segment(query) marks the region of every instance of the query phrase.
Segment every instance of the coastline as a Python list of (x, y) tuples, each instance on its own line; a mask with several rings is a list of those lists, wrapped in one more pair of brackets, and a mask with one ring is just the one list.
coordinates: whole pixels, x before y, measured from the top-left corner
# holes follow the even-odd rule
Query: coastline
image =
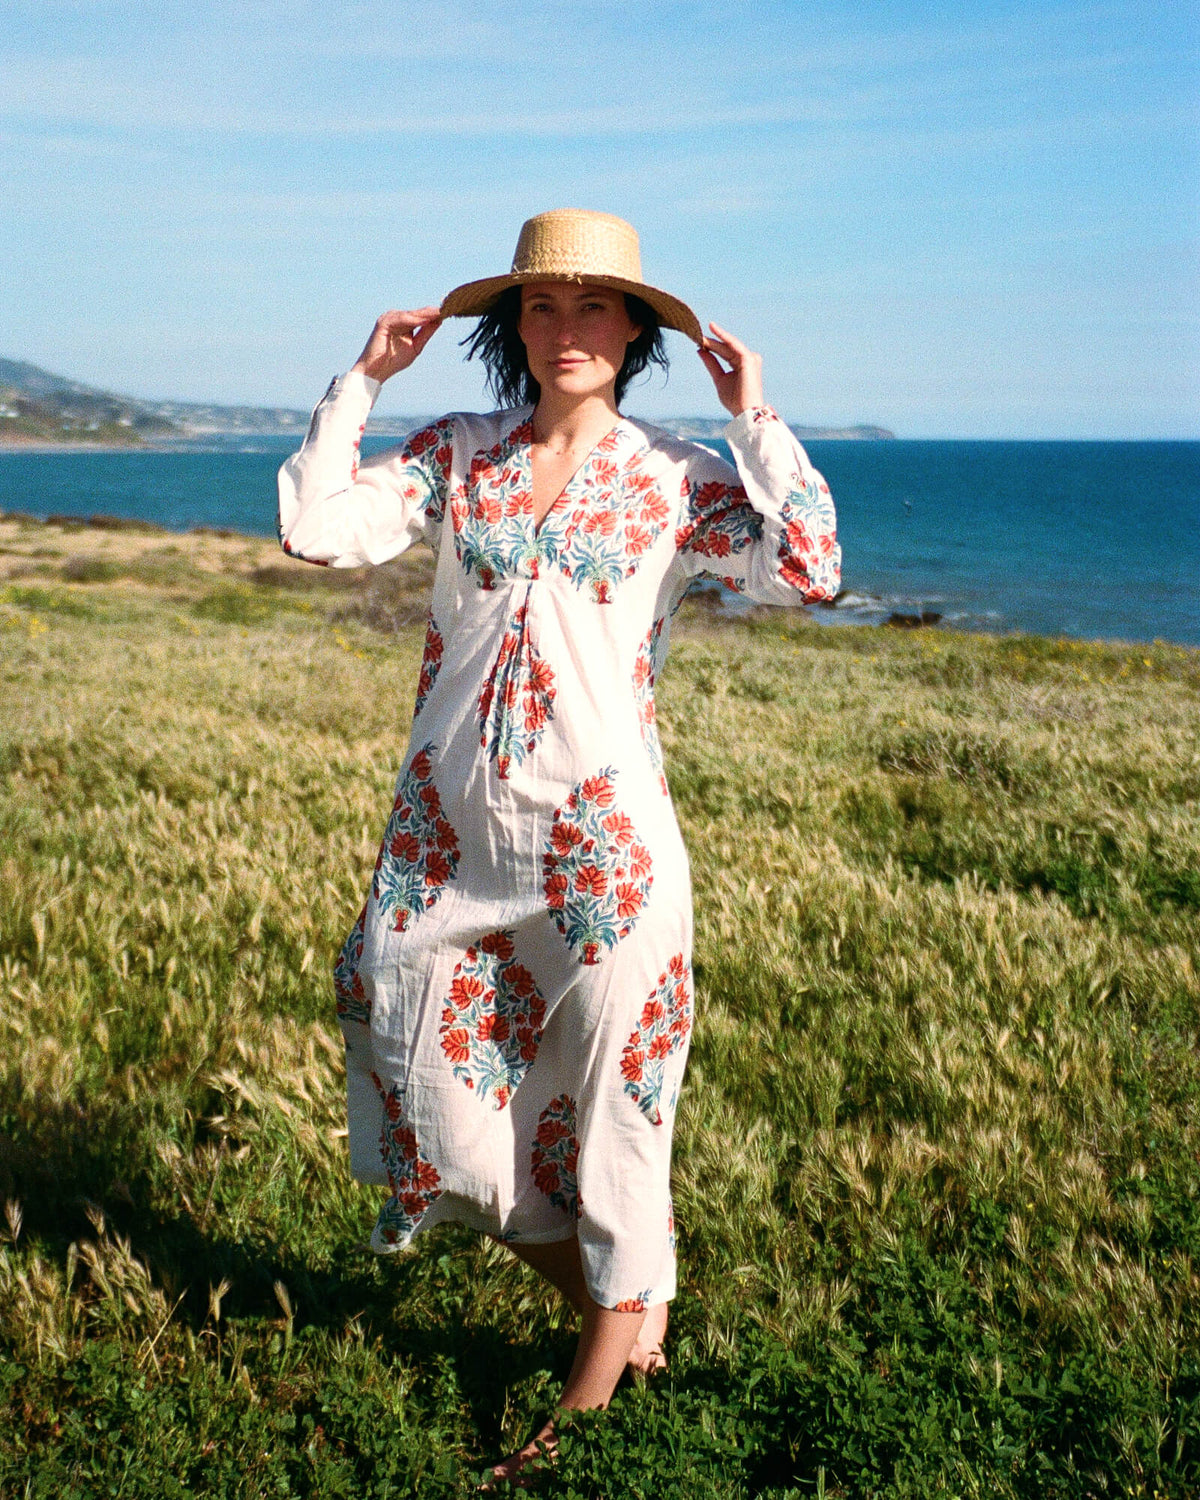
[[(75, 588), (99, 582), (150, 591), (190, 573), (206, 579), (220, 572), (248, 590), (300, 592), (310, 608), (327, 595), (339, 619), (344, 609), (389, 633), (424, 616), (434, 565), (433, 556), (420, 548), (373, 569), (317, 569), (282, 554), (274, 535), (200, 523), (178, 530), (150, 520), (102, 514), (41, 516), (13, 510), (0, 512), (0, 597), (6, 588), (36, 585)], [(793, 610), (747, 604), (712, 580), (702, 582), (684, 600), (684, 616), (716, 627), (755, 627), (785, 620), (788, 628), (822, 633), (863, 631), (871, 637), (916, 632), (929, 639), (1022, 641), (1054, 648), (1127, 652), (1158, 649), (1200, 656), (1200, 646), (1156, 637), (1151, 641), (1115, 636), (1081, 638), (1062, 633), (966, 626), (953, 613), (928, 609), (900, 596), (881, 597), (856, 588), (841, 590), (836, 601)]]
[[(60, 442), (38, 438), (0, 438), (0, 454), (32, 453), (43, 454), (111, 453), (132, 454), (148, 453), (227, 452), (231, 443), (261, 441), (267, 438), (293, 440), (293, 434), (247, 432), (211, 434), (198, 437), (184, 437), (123, 443), (110, 441), (88, 442), (78, 441)], [(294, 439), (297, 447), (304, 434), (294, 434)]]
[(159, 446), (140, 442), (132, 443), (100, 442), (95, 443), (81, 442), (54, 442), (36, 438), (26, 440), (19, 438), (0, 439), (0, 455), (8, 453), (36, 453), (40, 454), (112, 452), (119, 453), (150, 451), (162, 451)]
[[(1200, 648), (1200, 539), (1193, 522), (1200, 495), (1200, 444), (1073, 445), (936, 443), (902, 439), (889, 443), (833, 442), (809, 447), (838, 501), (840, 538), (845, 554), (841, 593), (834, 607), (813, 607), (805, 617), (824, 627), (883, 624), (994, 635), (1017, 633), (1091, 641), (1170, 642)], [(101, 457), (99, 444), (33, 449), (26, 444), (5, 449), (14, 456), (0, 464), (0, 512), (60, 517), (74, 529), (95, 515), (95, 524), (112, 531), (124, 516), (183, 535), (197, 524), (274, 541), (276, 472), (296, 440), (276, 435), (219, 442), (148, 442), (126, 450), (136, 458)], [(719, 614), (737, 614), (742, 601), (715, 586), (706, 601)], [(364, 455), (379, 453), (388, 438), (364, 440)], [(1138, 543), (1131, 544), (1128, 519), (1139, 516)]]

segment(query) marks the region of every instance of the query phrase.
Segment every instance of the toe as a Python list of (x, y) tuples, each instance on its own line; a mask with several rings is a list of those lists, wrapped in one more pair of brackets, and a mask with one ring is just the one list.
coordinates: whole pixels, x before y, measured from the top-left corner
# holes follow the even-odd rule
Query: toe
[(493, 1466), (478, 1488), (482, 1492), (493, 1491), (504, 1484), (520, 1489), (530, 1488), (543, 1477), (554, 1461), (555, 1439), (552, 1427), (548, 1427), (522, 1449)]

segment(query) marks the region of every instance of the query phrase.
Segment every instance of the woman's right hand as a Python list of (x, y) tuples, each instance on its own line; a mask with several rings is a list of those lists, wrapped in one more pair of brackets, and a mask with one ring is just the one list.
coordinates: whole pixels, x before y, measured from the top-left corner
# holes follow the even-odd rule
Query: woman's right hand
[(442, 322), (438, 307), (425, 307), (419, 309), (387, 312), (379, 317), (369, 339), (353, 369), (381, 383), (413, 363)]

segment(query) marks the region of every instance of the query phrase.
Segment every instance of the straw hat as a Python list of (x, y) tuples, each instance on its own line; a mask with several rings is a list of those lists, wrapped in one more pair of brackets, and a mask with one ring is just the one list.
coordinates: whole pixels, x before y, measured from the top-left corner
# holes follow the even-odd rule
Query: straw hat
[(532, 217), (522, 225), (510, 273), (467, 283), (452, 290), (441, 303), (442, 316), (479, 316), (487, 312), (503, 290), (525, 283), (563, 281), (602, 285), (638, 296), (655, 310), (664, 326), (683, 332), (698, 344), (704, 342), (699, 320), (686, 303), (642, 281), (638, 235), (630, 223), (609, 214), (579, 209), (558, 209)]

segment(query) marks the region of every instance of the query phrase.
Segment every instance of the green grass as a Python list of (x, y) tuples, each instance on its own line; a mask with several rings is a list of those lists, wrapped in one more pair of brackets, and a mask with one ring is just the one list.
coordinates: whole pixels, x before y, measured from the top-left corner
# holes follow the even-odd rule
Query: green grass
[[(1188, 1496), (1200, 1490), (1200, 653), (1174, 649), (812, 627), (780, 612), (732, 625), (684, 614), (658, 700), (672, 790), (691, 853), (696, 903), (697, 1028), (678, 1121), (675, 1184), (682, 1268), (667, 1378), (571, 1425), (549, 1493), (571, 1496)], [(8, 704), (0, 733), (0, 1129), (0, 1495), (21, 1496), (470, 1495), (479, 1466), (523, 1441), (570, 1364), (572, 1321), (548, 1292), (493, 1245), (450, 1225), (385, 1263), (363, 1248), (379, 1195), (349, 1180), (329, 965), (362, 900), (405, 739), (416, 678), (425, 562), (354, 582), (259, 564), (199, 573), (156, 539), (154, 553), (62, 563), (53, 577), (0, 590), (0, 670)]]

